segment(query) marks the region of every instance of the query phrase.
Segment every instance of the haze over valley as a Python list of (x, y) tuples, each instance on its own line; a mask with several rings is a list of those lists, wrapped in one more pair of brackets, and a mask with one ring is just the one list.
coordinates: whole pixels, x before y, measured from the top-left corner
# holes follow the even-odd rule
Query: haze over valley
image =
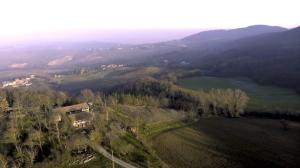
[(29, 0), (25, 2), (9, 1), (0, 2), (0, 52), (0, 168), (72, 168), (79, 167), (94, 168), (99, 167), (152, 168), (241, 168), (264, 167), (278, 168), (283, 167), (296, 168), (300, 166), (300, 77), (300, 24), (296, 20), (300, 17), (296, 0), (278, 1), (270, 3), (258, 1), (241, 1), (231, 0), (224, 2), (214, 1), (142, 1), (134, 0), (101, 2), (97, 1), (44, 1)]

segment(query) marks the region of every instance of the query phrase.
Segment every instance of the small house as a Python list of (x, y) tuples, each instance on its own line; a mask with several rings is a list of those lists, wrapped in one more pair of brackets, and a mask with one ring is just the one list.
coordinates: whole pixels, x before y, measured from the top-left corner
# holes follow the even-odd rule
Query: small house
[(77, 128), (85, 128), (91, 125), (91, 123), (93, 119), (93, 115), (90, 113), (85, 112), (81, 112), (81, 113), (70, 114), (69, 117), (71, 121), (73, 126)]

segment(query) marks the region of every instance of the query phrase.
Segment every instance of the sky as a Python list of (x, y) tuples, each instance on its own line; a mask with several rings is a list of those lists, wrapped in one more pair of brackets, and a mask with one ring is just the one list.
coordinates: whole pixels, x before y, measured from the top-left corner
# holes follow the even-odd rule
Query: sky
[[(115, 41), (118, 36), (124, 36), (124, 34), (139, 32), (148, 32), (148, 38), (155, 36), (154, 32), (159, 33), (155, 37), (177, 38), (197, 31), (220, 28), (228, 29), (242, 27), (259, 24), (272, 25), (277, 25), (290, 28), (299, 26), (300, 20), (300, 0), (196, 0), (0, 0), (0, 40), (5, 41), (32, 38), (40, 38), (49, 39), (79, 36), (77, 38), (92, 36), (90, 32), (98, 32), (97, 38), (106, 35), (109, 40), (108, 33)], [(138, 33), (139, 39), (144, 33)], [(160, 34), (160, 29), (164, 32)]]

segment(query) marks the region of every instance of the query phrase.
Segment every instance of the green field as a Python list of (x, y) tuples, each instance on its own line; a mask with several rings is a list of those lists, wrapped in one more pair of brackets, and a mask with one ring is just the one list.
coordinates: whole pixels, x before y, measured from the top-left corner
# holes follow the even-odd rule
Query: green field
[(179, 80), (179, 85), (192, 89), (197, 90), (203, 89), (204, 90), (208, 90), (214, 88), (219, 88), (223, 89), (230, 88), (238, 88), (246, 92), (249, 97), (250, 97), (250, 101), (246, 111), (251, 111), (274, 112), (284, 112), (288, 111), (293, 112), (300, 112), (300, 96), (296, 94), (293, 90), (289, 89), (276, 87), (272, 86), (264, 86), (257, 84), (252, 81), (248, 79), (242, 78), (230, 78), (208, 77), (190, 77), (192, 78), (187, 78)]
[(157, 153), (163, 161), (172, 167), (177, 168), (185, 167), (194, 168), (200, 168), (204, 167), (208, 168), (239, 167), (286, 167), (295, 168), (300, 166), (300, 161), (298, 157), (300, 156), (300, 124), (296, 123), (290, 122), (288, 131), (283, 130), (278, 120), (262, 119), (251, 119), (243, 118), (229, 119), (221, 118), (203, 118), (197, 123), (193, 125), (177, 129), (162, 133), (153, 138), (151, 142)]

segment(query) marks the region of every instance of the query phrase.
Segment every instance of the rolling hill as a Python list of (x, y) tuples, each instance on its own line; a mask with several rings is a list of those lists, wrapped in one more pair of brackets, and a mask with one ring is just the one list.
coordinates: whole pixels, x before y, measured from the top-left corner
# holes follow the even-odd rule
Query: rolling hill
[(249, 26), (251, 27), (229, 30), (219, 30), (204, 32), (184, 38), (180, 42), (188, 47), (184, 49), (154, 56), (151, 63), (159, 65), (173, 66), (184, 66), (188, 68), (201, 68), (206, 74), (218, 76), (228, 76), (232, 77), (241, 76), (249, 77), (262, 84), (271, 84), (286, 87), (295, 88), (299, 91), (300, 81), (299, 77), (300, 73), (300, 27), (288, 30), (279, 27), (257, 26)]
[(246, 76), (251, 78), (260, 83), (267, 84), (272, 84), (287, 87), (297, 88), (299, 91), (300, 81), (299, 77), (300, 75), (300, 27), (282, 32), (266, 34), (241, 39), (230, 42), (224, 45), (222, 50), (217, 53), (212, 54), (192, 62), (197, 62), (200, 67), (208, 70), (211, 74), (223, 76)]
[(280, 32), (287, 30), (287, 29), (281, 27), (275, 26), (259, 25), (255, 25), (253, 26), (249, 26), (244, 28), (240, 28), (227, 30), (214, 30), (201, 32), (184, 38), (181, 41), (187, 45), (191, 47), (195, 47), (197, 48), (204, 45), (204, 46), (208, 47), (210, 45), (215, 45), (220, 43), (224, 43), (230, 41), (239, 39), (247, 37), (254, 36), (267, 33)]

